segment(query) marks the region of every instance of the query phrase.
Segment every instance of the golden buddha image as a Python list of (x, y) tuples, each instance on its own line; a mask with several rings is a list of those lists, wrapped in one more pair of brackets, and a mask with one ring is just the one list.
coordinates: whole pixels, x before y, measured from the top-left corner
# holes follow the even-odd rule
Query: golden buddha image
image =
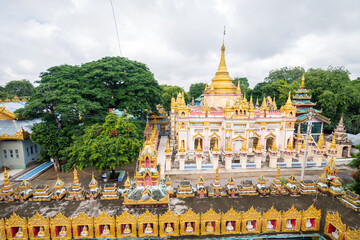
[(39, 237), (45, 237), (45, 233), (44, 228), (43, 226), (40, 226), (39, 231), (37, 235)]
[(123, 232), (123, 234), (131, 234), (132, 233), (130, 227), (128, 223), (127, 225), (126, 223), (125, 228)]
[(174, 231), (170, 223), (167, 223), (165, 230), (165, 233), (173, 233)]
[(88, 228), (86, 225), (82, 228), (82, 230), (80, 234), (80, 236), (88, 236), (89, 235)]
[(152, 234), (153, 232), (153, 228), (152, 230), (151, 224), (148, 223), (146, 226), (145, 230), (144, 231), (145, 234)]
[(17, 233), (16, 231), (15, 237), (19, 238), (22, 237), (23, 237), (23, 232), (22, 227), (19, 227)]
[(67, 235), (67, 233), (66, 226), (62, 226), (60, 231), (58, 235), (60, 237), (66, 237)]
[(102, 236), (107, 235), (111, 234), (110, 233), (109, 225), (105, 225), (101, 234)]
[(185, 232), (190, 233), (188, 232), (193, 232), (194, 231), (193, 227), (192, 227), (190, 222), (188, 222), (186, 228)]
[(207, 232), (214, 232), (214, 228), (212, 224), (212, 222), (207, 222), (205, 230)]

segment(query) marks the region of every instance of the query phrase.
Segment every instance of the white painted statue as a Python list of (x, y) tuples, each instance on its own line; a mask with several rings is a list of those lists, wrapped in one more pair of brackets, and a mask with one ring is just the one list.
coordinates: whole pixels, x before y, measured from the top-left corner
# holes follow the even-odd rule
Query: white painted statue
[(307, 218), (305, 226), (307, 228), (312, 228), (313, 227), (311, 223), (310, 218)]
[(291, 221), (289, 218), (286, 223), (286, 229), (293, 229), (293, 224), (292, 226)]
[(61, 231), (60, 231), (58, 236), (60, 237), (64, 237), (67, 236), (66, 228), (67, 227), (63, 226), (61, 227)]
[(251, 220), (247, 221), (246, 229), (249, 231), (254, 230), (254, 228), (253, 224)]
[(101, 235), (103, 236), (110, 235), (110, 230), (108, 225), (105, 225)]
[(145, 234), (152, 234), (153, 232), (153, 230), (150, 224), (148, 223), (146, 226), (145, 230), (144, 231)]
[(129, 224), (127, 224), (126, 223), (125, 228), (123, 232), (123, 234), (131, 234), (131, 230)]
[(45, 232), (43, 226), (41, 226), (37, 235), (39, 237), (45, 237)]
[(19, 227), (17, 232), (15, 236), (16, 237), (23, 237), (23, 234), (22, 227)]
[(173, 233), (174, 232), (173, 228), (172, 228), (170, 223), (167, 223), (167, 225), (165, 229), (165, 233)]
[(89, 234), (87, 225), (86, 227), (85, 225), (82, 229), (80, 236), (88, 236)]
[(229, 220), (226, 227), (226, 230), (229, 232), (234, 231), (234, 227), (233, 227), (231, 222)]
[(334, 238), (337, 239), (339, 238), (339, 231), (337, 228), (335, 231), (331, 233)]
[(184, 231), (189, 232), (193, 232), (194, 231), (192, 225), (191, 227), (191, 223), (189, 221), (187, 224), (186, 230)]
[(274, 227), (271, 222), (271, 220), (268, 220), (267, 222), (266, 229), (270, 230), (274, 229)]

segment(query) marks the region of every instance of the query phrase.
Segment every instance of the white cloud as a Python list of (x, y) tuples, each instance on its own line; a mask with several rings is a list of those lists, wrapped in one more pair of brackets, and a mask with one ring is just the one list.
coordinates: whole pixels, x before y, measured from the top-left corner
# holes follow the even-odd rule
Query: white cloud
[[(252, 86), (264, 79), (270, 70), (287, 66), (319, 67), (336, 66), (345, 66), (351, 73), (352, 80), (360, 75), (360, 61), (358, 57), (360, 50), (360, 29), (357, 24), (360, 20), (360, 1), (290, 1), (223, 1), (219, 0), (207, 1), (179, 1), (159, 0), (155, 1), (139, 0), (132, 1), (112, 0), (117, 19), (121, 49), (124, 56), (147, 64), (160, 84), (172, 84), (188, 88), (191, 83), (202, 82), (210, 83), (218, 65), (222, 40), (223, 25), (227, 27), (225, 39), (228, 69), (232, 77), (247, 76)], [(51, 1), (39, 0), (29, 1), (2, 1), (0, 12), (0, 84), (4, 85), (8, 81), (25, 78), (35, 82), (41, 72), (54, 65), (67, 64), (79, 64), (91, 61), (107, 56), (115, 56), (119, 54), (110, 1), (73, 0)]]

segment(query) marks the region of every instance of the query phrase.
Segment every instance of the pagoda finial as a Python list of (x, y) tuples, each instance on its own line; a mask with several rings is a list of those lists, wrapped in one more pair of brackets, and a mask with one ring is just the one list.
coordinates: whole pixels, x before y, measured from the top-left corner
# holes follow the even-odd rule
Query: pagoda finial
[(244, 152), (247, 152), (246, 143), (246, 142), (244, 139), (241, 150)]
[(219, 151), (218, 146), (218, 140), (216, 139), (213, 149), (213, 151), (218, 152)]
[(279, 181), (280, 177), (280, 166), (278, 166), (277, 171), (276, 179), (278, 179)]
[(277, 107), (275, 99), (275, 95), (274, 94), (273, 105), (274, 110), (277, 110)]
[(287, 146), (287, 150), (291, 150), (289, 151), (293, 150), (293, 145), (292, 147), (291, 139), (289, 139)]
[(77, 170), (75, 166), (74, 167), (74, 172), (73, 170), (74, 176), (74, 183), (75, 185), (79, 183), (79, 180), (77, 174)]
[(322, 149), (324, 146), (324, 133), (322, 133), (319, 139), (318, 144), (319, 149)]
[(276, 142), (276, 138), (273, 139), (272, 149), (273, 151), (277, 151)]
[(167, 145), (165, 152), (166, 153), (168, 154), (172, 152), (171, 151), (169, 143), (169, 139), (168, 138)]
[(333, 133), (333, 137), (332, 142), (330, 146), (330, 149), (336, 149), (336, 137), (335, 133)]
[(181, 142), (180, 153), (184, 153), (185, 151), (184, 141)]
[(215, 181), (219, 181), (219, 174), (218, 176), (219, 166), (218, 168), (217, 166), (216, 171)]
[(200, 145), (200, 141), (199, 139), (198, 144), (196, 150), (196, 152), (201, 153), (202, 152), (201, 143)]
[(261, 149), (260, 140), (258, 140), (256, 148), (257, 151), (261, 151)]
[(291, 91), (289, 91), (288, 99), (287, 100), (286, 105), (290, 105), (288, 104), (292, 105), (291, 97), (290, 93), (291, 95)]
[(8, 175), (6, 167), (4, 167), (4, 186), (6, 186), (10, 184), (8, 177)]
[(230, 141), (230, 140), (229, 138), (227, 145), (226, 151), (229, 152), (231, 152), (232, 151)]
[(256, 105), (254, 106), (259, 106), (259, 103), (258, 98), (257, 96)]
[(298, 128), (297, 139), (300, 139), (301, 138), (300, 127)]
[(240, 79), (237, 84), (237, 93), (240, 94), (241, 93), (240, 84)]
[(305, 78), (304, 73), (302, 76), (301, 89), (305, 88), (304, 87)]

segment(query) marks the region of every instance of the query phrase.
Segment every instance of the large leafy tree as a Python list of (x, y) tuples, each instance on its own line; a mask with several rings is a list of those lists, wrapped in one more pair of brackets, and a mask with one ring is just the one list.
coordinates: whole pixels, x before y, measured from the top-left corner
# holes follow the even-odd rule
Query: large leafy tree
[(180, 93), (184, 94), (185, 100), (187, 104), (190, 100), (190, 98), (183, 88), (176, 86), (165, 85), (161, 85), (162, 89), (162, 104), (163, 106), (166, 111), (170, 111), (171, 105), (171, 98), (174, 97), (176, 98), (178, 94), (179, 93)]
[(350, 184), (349, 188), (353, 191), (354, 191), (358, 194), (360, 194), (360, 153), (358, 153), (355, 155), (355, 159), (349, 164), (351, 168), (355, 169), (355, 172), (352, 172), (351, 174), (353, 178), (352, 182)]
[(136, 158), (141, 147), (142, 137), (139, 133), (138, 128), (132, 123), (128, 119), (119, 117), (113, 114), (108, 114), (104, 123), (100, 124), (97, 123), (91, 126), (86, 127), (83, 135), (75, 136), (73, 144), (71, 146), (64, 150), (63, 154), (67, 161), (66, 166), (67, 171), (75, 165), (80, 169), (91, 166), (100, 171), (110, 169), (114, 171), (116, 166), (123, 166)]
[(282, 80), (288, 83), (290, 83), (299, 79), (300, 79), (305, 72), (304, 68), (300, 67), (296, 66), (298, 67), (284, 67), (280, 69), (271, 70), (269, 73), (269, 75), (265, 78), (265, 82), (274, 82), (280, 80)]
[(206, 84), (204, 83), (193, 83), (195, 84), (191, 84), (189, 89), (189, 93), (188, 93), (190, 98), (194, 98), (195, 99), (202, 95), (204, 90), (205, 90)]
[(6, 84), (4, 89), (9, 95), (13, 96), (24, 97), (28, 97), (32, 95), (35, 91), (35, 89), (33, 85), (27, 80), (13, 80), (15, 81), (11, 81)]

